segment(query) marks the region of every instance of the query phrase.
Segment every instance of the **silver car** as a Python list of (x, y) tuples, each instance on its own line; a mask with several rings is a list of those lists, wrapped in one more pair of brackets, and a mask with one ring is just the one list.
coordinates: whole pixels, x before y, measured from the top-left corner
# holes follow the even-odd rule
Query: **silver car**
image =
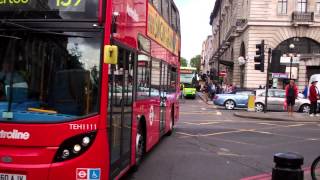
[[(270, 111), (284, 111), (285, 94), (285, 90), (277, 89), (270, 89), (268, 92), (268, 106), (267, 110)], [(298, 96), (294, 107), (294, 111), (298, 112), (302, 112), (307, 113), (310, 111), (310, 101), (307, 99), (301, 98), (301, 96)], [(265, 90), (256, 90), (255, 110), (258, 112), (260, 112), (264, 111), (265, 105)]]

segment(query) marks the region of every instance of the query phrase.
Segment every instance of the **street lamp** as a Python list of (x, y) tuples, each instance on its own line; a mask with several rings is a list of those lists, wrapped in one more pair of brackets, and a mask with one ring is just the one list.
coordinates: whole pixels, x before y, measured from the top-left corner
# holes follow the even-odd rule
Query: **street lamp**
[(292, 68), (293, 58), (294, 54), (293, 56), (293, 51), (295, 47), (295, 46), (292, 42), (289, 46), (291, 52), (290, 65), (290, 81), (292, 78)]

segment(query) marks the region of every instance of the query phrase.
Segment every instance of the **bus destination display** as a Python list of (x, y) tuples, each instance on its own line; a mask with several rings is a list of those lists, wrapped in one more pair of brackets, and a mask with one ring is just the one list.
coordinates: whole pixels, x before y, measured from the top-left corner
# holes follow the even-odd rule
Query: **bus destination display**
[(79, 12), (85, 12), (86, 0), (0, 0), (0, 11), (9, 11), (13, 12), (30, 11), (60, 11)]

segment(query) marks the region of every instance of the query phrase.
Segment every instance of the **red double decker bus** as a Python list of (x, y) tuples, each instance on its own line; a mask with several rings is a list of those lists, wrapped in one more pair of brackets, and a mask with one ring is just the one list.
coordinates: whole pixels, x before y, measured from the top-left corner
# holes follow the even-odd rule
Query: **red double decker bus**
[(157, 144), (163, 135), (170, 135), (179, 116), (179, 75), (180, 35), (179, 14), (173, 0), (0, 0), (0, 165), (0, 180), (43, 180), (70, 179), (83, 180), (118, 179), (132, 167), (139, 164), (144, 154)]

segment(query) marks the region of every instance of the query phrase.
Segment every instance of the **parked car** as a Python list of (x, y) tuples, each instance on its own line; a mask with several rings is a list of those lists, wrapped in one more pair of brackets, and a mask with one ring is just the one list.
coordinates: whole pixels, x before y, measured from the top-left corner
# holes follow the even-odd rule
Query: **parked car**
[(236, 108), (246, 108), (248, 104), (248, 99), (249, 95), (254, 95), (254, 91), (236, 91), (236, 92), (225, 94), (218, 94), (214, 97), (213, 102), (215, 105), (219, 106), (223, 106), (228, 110), (232, 110)]
[[(270, 111), (285, 111), (284, 105), (285, 99), (286, 101), (285, 94), (285, 90), (279, 89), (269, 89), (268, 94), (268, 105), (267, 110)], [(294, 106), (294, 111), (308, 113), (310, 110), (310, 101), (307, 99), (301, 98), (299, 95)], [(257, 90), (256, 93), (255, 108), (257, 112), (263, 112), (265, 107), (265, 90)]]

